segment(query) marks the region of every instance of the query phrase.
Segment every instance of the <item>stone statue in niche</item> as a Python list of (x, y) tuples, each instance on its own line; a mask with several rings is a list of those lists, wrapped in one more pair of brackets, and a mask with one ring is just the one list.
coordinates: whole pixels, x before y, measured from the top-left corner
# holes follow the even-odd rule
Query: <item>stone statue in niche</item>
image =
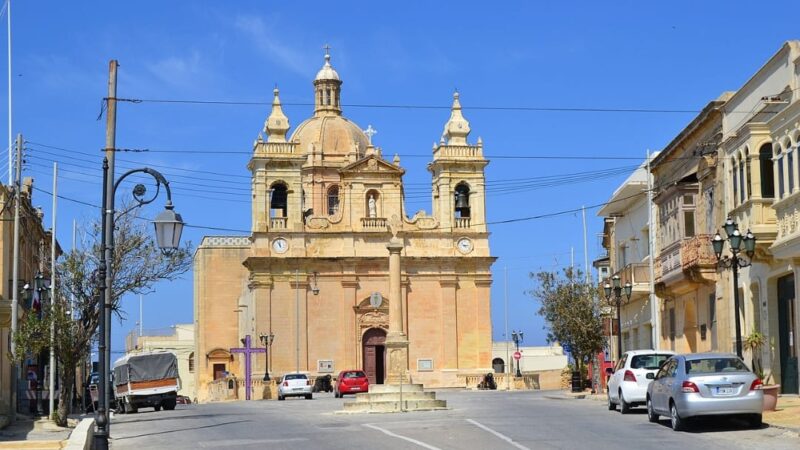
[(373, 218), (377, 217), (376, 202), (375, 198), (373, 194), (369, 194), (368, 205), (368, 217)]

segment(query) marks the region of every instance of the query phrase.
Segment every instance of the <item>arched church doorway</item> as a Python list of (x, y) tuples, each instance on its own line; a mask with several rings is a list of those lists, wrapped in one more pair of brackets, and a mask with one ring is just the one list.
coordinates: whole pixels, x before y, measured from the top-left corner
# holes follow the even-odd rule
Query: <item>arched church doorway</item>
[(505, 373), (505, 367), (504, 360), (501, 358), (494, 358), (492, 362), (492, 366), (495, 373)]
[(386, 334), (385, 330), (378, 328), (370, 328), (364, 334), (362, 339), (363, 353), (363, 368), (369, 380), (370, 384), (383, 384), (385, 376), (385, 345)]

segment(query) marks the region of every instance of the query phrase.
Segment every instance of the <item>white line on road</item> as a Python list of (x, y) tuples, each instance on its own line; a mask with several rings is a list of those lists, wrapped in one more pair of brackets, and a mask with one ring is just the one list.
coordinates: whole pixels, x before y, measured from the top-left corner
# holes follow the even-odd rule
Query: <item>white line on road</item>
[(466, 419), (466, 421), (482, 429), (491, 433), (501, 439), (506, 441), (517, 448), (524, 450), (530, 450), (530, 449), (514, 441), (510, 438), (472, 419)]
[(206, 441), (195, 444), (203, 448), (214, 448), (235, 447), (239, 447), (247, 445), (270, 444), (280, 444), (289, 442), (308, 441), (308, 438), (286, 438), (282, 439), (245, 439)]
[(390, 431), (371, 424), (363, 424), (363, 426), (374, 429), (380, 431), (389, 436), (405, 440), (427, 449), (432, 450), (442, 450), (437, 447), (429, 445), (425, 443), (412, 438), (396, 434)]

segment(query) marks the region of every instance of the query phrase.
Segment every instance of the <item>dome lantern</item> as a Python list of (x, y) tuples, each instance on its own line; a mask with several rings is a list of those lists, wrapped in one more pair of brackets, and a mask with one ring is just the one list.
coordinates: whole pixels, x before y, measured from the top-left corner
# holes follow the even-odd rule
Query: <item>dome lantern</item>
[(286, 142), (286, 135), (290, 127), (289, 121), (286, 115), (283, 113), (279, 96), (279, 89), (276, 87), (273, 92), (274, 96), (272, 106), (272, 110), (265, 124), (264, 131), (267, 135), (269, 142)]
[(325, 62), (323, 66), (317, 74), (314, 81), (315, 91), (315, 115), (333, 114), (341, 116), (340, 97), (341, 85), (342, 83), (337, 72), (330, 63), (330, 56), (329, 52), (330, 46), (325, 45)]

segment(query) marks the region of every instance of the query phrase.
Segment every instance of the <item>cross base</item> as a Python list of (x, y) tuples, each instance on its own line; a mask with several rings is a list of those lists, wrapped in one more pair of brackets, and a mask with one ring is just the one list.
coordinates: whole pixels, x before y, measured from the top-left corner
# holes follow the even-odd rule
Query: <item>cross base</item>
[(405, 335), (401, 333), (394, 333), (390, 332), (387, 337), (384, 345), (387, 351), (388, 357), (388, 371), (384, 384), (398, 384), (402, 383), (406, 384), (410, 383), (410, 377), (408, 373), (408, 350), (409, 342)]

